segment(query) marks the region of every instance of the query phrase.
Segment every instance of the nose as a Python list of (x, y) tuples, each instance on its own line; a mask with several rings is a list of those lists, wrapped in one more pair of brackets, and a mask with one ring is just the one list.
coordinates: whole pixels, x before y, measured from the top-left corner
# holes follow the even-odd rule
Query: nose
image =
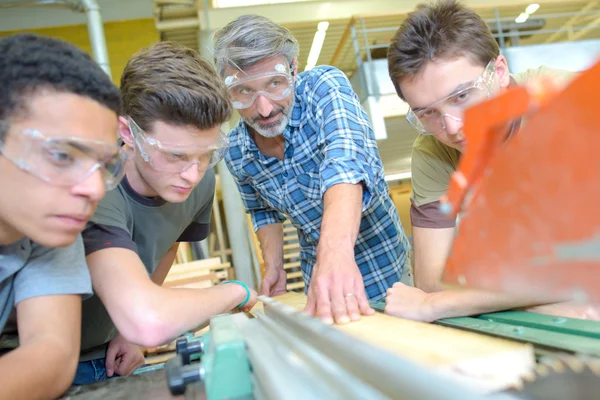
[(445, 114), (443, 118), (444, 118), (444, 120), (445, 130), (448, 135), (455, 135), (462, 131), (463, 123), (462, 119), (449, 114)]
[(95, 201), (96, 202), (100, 200), (104, 197), (106, 191), (104, 179), (101, 168), (97, 168), (83, 181), (73, 186), (72, 191), (74, 195), (86, 197), (91, 201)]
[(271, 113), (273, 111), (274, 107), (270, 100), (265, 96), (261, 94), (257, 97), (256, 101), (256, 105), (258, 113), (263, 117), (268, 117)]
[(181, 178), (182, 178), (187, 182), (193, 185), (197, 184), (202, 178), (204, 174), (204, 170), (201, 170), (199, 165), (197, 163), (193, 163), (186, 169), (180, 173)]

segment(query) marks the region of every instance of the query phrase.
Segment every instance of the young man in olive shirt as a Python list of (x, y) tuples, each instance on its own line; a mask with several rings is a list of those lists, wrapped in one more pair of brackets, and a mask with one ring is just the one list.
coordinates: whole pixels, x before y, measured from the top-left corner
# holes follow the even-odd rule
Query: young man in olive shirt
[[(446, 192), (451, 173), (456, 169), (460, 155), (467, 144), (462, 130), (464, 109), (488, 98), (512, 85), (525, 83), (543, 75), (549, 75), (565, 83), (573, 74), (544, 67), (514, 75), (510, 74), (506, 59), (500, 54), (498, 45), (485, 22), (476, 12), (452, 0), (444, 0), (433, 3), (419, 5), (404, 21), (392, 40), (388, 53), (389, 73), (399, 96), (409, 104), (408, 120), (421, 134), (414, 143), (411, 168), (412, 176), (411, 220), (413, 229), (414, 267), (415, 288), (398, 283), (388, 290), (386, 312), (405, 318), (428, 321), (522, 307), (529, 307), (564, 300), (534, 298), (530, 296), (474, 290), (442, 290), (441, 277), (454, 235), (455, 221), (449, 219), (439, 211), (439, 199)], [(596, 312), (589, 307), (560, 304), (551, 304), (535, 310), (583, 318), (598, 318)], [(518, 122), (507, 128), (507, 136), (518, 130)]]

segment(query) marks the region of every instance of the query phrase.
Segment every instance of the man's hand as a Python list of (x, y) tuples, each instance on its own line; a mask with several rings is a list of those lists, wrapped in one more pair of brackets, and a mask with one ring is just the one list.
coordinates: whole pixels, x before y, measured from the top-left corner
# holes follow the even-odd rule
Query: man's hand
[(283, 294), (287, 292), (287, 276), (285, 270), (282, 268), (268, 268), (265, 272), (261, 285), (260, 290), (260, 294), (270, 297)]
[(106, 355), (105, 365), (107, 374), (108, 377), (112, 377), (115, 373), (121, 376), (126, 376), (131, 374), (138, 367), (144, 364), (145, 360), (142, 352), (139, 346), (127, 342), (120, 334), (109, 343)]
[(402, 318), (419, 321), (428, 322), (434, 321), (435, 319), (431, 310), (430, 301), (431, 295), (420, 289), (397, 282), (393, 286), (387, 290), (385, 312), (387, 314)]
[(317, 256), (317, 261), (314, 267), (308, 293), (307, 302), (304, 312), (311, 316), (317, 315), (325, 324), (333, 324), (334, 320), (338, 324), (343, 324), (360, 319), (360, 315), (371, 315), (375, 313), (368, 303), (361, 273), (355, 261), (353, 252), (335, 251), (330, 251), (321, 257)]

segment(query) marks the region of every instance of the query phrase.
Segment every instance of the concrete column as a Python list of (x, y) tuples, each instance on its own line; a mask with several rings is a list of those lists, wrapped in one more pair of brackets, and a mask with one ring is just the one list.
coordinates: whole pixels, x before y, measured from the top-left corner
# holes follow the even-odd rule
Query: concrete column
[(223, 160), (217, 166), (217, 170), (220, 178), (223, 203), (225, 215), (225, 224), (227, 228), (229, 242), (232, 250), (232, 262), (237, 278), (256, 290), (260, 283), (260, 273), (258, 260), (255, 251), (250, 233), (251, 228), (246, 220), (248, 220), (235, 182)]
[[(260, 284), (260, 267), (253, 243), (249, 224), (241, 198), (235, 182), (224, 161), (220, 161), (215, 169), (220, 179), (223, 204), (225, 225), (227, 229), (229, 242), (232, 251), (231, 260), (238, 280), (242, 281), (257, 291)], [(212, 32), (205, 30), (198, 30), (199, 50), (201, 56), (213, 63), (213, 56), (210, 50), (210, 41)], [(230, 121), (222, 126), (223, 131), (227, 133), (240, 117), (235, 113)]]

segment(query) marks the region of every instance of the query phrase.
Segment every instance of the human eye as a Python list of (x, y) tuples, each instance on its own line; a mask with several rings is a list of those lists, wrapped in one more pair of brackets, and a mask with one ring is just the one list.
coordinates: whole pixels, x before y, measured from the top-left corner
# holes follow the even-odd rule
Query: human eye
[(49, 161), (56, 166), (62, 167), (66, 167), (70, 166), (76, 162), (76, 158), (71, 151), (63, 146), (55, 145), (51, 145), (43, 149), (45, 158)]
[(251, 94), (252, 92), (252, 90), (248, 88), (244, 87), (243, 87), (238, 90), (238, 93), (245, 96)]
[(472, 91), (472, 89), (468, 89), (466, 90), (461, 92), (457, 94), (452, 97), (452, 102), (457, 104), (461, 104), (469, 99)]
[(434, 109), (428, 108), (430, 109), (425, 109), (417, 113), (417, 117), (420, 119), (427, 119), (431, 118), (435, 116), (436, 112)]
[(168, 158), (171, 160), (175, 161), (182, 160), (186, 159), (187, 157), (185, 154), (181, 153), (169, 152), (168, 154)]
[(282, 85), (282, 79), (278, 78), (279, 79), (274, 79), (270, 82), (270, 86), (274, 88), (278, 87), (278, 86)]

